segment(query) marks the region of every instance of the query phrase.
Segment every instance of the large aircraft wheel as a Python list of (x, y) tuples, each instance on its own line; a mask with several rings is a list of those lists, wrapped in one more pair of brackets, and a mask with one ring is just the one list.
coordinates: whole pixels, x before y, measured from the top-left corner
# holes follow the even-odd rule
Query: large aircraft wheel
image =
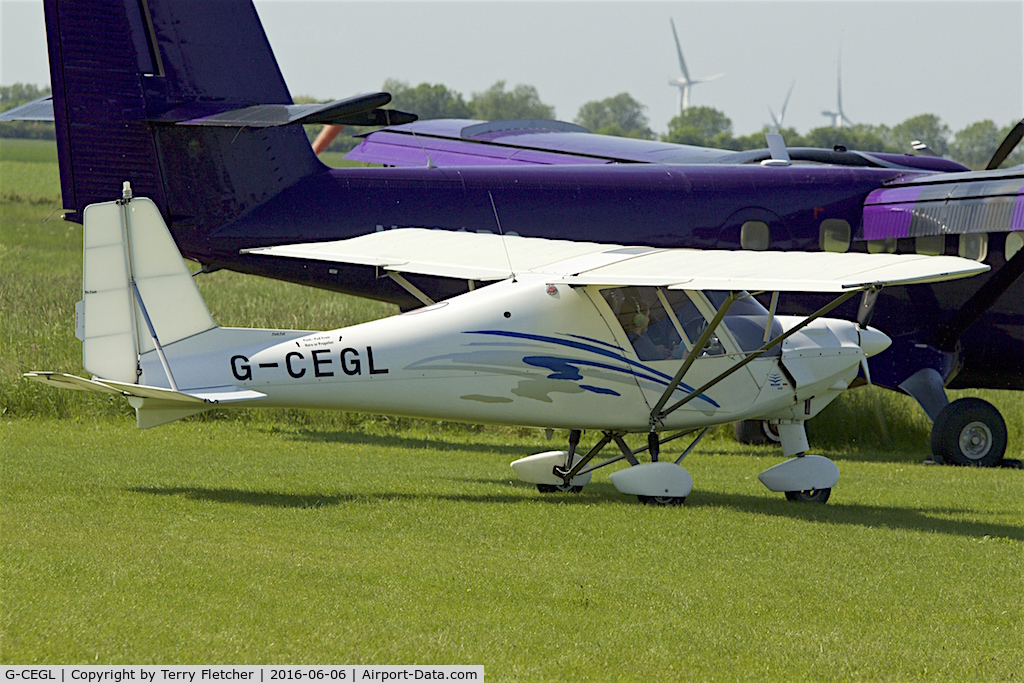
[(970, 397), (954, 401), (941, 410), (934, 423), (931, 434), (931, 450), (936, 460), (954, 465), (997, 466), (1002, 459), (1007, 446), (1007, 428), (1001, 415), (995, 407), (982, 399)]
[(784, 493), (788, 501), (825, 504), (830, 496), (831, 488), (824, 488), (820, 489), (814, 489), (799, 491), (788, 491)]
[(641, 496), (643, 495), (637, 497), (641, 503), (647, 505), (669, 506), (676, 505), (682, 505), (686, 499), (685, 497), (653, 496)]
[(734, 434), (737, 442), (747, 445), (769, 445), (781, 443), (777, 427), (773, 425), (767, 420), (743, 420), (734, 423)]
[(583, 486), (577, 486), (562, 484), (537, 484), (538, 491), (542, 493), (550, 493), (567, 492), (578, 493), (582, 491)]

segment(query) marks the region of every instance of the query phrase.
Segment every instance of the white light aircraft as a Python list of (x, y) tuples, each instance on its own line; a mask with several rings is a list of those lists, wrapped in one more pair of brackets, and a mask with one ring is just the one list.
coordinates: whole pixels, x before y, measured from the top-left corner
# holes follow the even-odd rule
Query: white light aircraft
[[(336, 242), (279, 246), (251, 250), (268, 258), (304, 258), (374, 266), (419, 296), (426, 307), (377, 321), (323, 332), (219, 328), (214, 322), (154, 203), (132, 196), (127, 182), (122, 200), (90, 205), (84, 213), (83, 299), (76, 308), (76, 336), (83, 341), (83, 365), (93, 379), (46, 371), (26, 375), (60, 387), (122, 394), (136, 410), (138, 427), (152, 427), (217, 407), (245, 406), (326, 408), (475, 422), (570, 429), (569, 450), (538, 453), (511, 464), (517, 476), (545, 491), (580, 490), (595, 469), (624, 460), (630, 465), (609, 475), (619, 492), (662, 504), (683, 502), (694, 483), (681, 463), (711, 426), (755, 417), (777, 422), (785, 460), (759, 474), (763, 484), (793, 500), (825, 501), (840, 475), (834, 462), (809, 453), (804, 424), (849, 386), (868, 357), (888, 347), (889, 338), (878, 330), (823, 316), (851, 296), (890, 284), (908, 284), (969, 276), (988, 269), (984, 264), (954, 257), (881, 254), (707, 251), (637, 247), (410, 228), (383, 231)], [(779, 291), (834, 292), (834, 303), (805, 318), (773, 315)], [(412, 285), (407, 274), (459, 278), (488, 285), (435, 304)], [(677, 460), (659, 458), (661, 447), (672, 439), (704, 430)], [(583, 429), (600, 430), (603, 438), (585, 454), (575, 452)], [(631, 432), (648, 435), (646, 448), (630, 449), (623, 437)], [(775, 291), (769, 311), (746, 291)], [(621, 453), (594, 465), (596, 455), (613, 442)]]

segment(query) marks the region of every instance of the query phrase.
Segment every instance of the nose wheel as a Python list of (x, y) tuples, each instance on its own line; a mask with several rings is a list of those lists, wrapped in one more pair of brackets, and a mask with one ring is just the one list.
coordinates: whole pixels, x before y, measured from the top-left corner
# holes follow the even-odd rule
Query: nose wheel
[(831, 488), (822, 488), (820, 489), (811, 489), (800, 491), (785, 491), (786, 500), (798, 502), (825, 504), (829, 498), (831, 493)]

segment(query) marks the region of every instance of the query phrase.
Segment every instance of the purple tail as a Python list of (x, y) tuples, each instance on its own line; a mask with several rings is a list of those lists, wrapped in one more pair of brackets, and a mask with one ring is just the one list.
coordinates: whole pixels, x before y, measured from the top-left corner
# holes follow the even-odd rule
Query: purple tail
[(148, 197), (156, 203), (186, 255), (199, 257), (206, 235), (301, 179), (327, 171), (312, 152), (301, 126), (210, 125), (204, 122), (217, 113), (258, 105), (292, 105), (292, 100), (251, 0), (45, 0), (54, 112), (64, 207), (71, 211), (67, 218), (79, 222), (86, 205), (119, 198), (123, 181), (130, 181), (135, 195)]

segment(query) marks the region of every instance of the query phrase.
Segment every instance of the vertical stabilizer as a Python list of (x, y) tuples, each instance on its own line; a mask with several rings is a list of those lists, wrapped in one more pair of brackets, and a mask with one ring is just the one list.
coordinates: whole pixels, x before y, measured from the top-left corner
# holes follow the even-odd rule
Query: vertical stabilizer
[(163, 357), (162, 346), (214, 328), (215, 324), (172, 240), (158, 208), (150, 199), (136, 198), (90, 205), (84, 213), (83, 301), (81, 305), (79, 326), (83, 342), (83, 366), (92, 374), (105, 379), (128, 383), (138, 382), (139, 355), (155, 349), (161, 357), (170, 386), (174, 387), (173, 376)]
[(314, 155), (301, 125), (265, 129), (179, 125), (186, 120), (257, 104), (291, 105), (291, 97), (251, 0), (44, 0), (54, 112), (63, 201), (69, 219), (80, 223), (85, 207), (119, 197), (122, 181), (130, 181), (136, 195), (153, 199), (186, 256), (197, 257), (205, 253), (204, 237), (303, 178), (326, 171)]

